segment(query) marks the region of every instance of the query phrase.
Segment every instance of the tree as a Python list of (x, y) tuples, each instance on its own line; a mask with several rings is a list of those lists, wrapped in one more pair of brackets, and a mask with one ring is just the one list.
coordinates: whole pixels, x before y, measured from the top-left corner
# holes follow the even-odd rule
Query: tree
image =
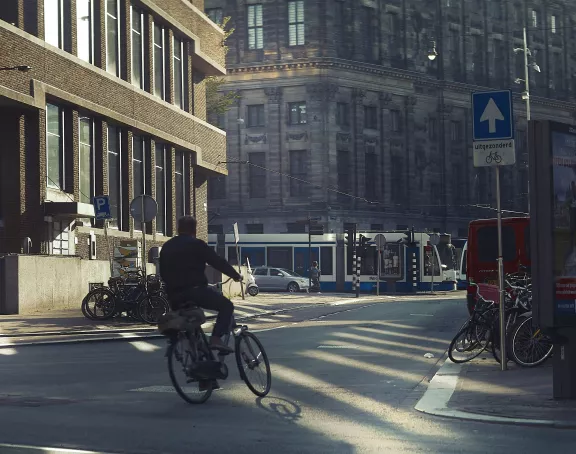
[[(209, 122), (215, 126), (217, 126), (218, 117), (225, 114), (239, 97), (237, 91), (222, 92), (220, 89), (227, 81), (222, 77), (210, 76), (205, 79), (206, 91), (207, 117)], [(225, 54), (227, 54), (229, 48), (225, 43), (228, 38), (234, 31), (234, 29), (226, 30), (226, 27), (231, 17), (225, 17), (221, 24), (217, 24), (225, 31), (223, 42)]]

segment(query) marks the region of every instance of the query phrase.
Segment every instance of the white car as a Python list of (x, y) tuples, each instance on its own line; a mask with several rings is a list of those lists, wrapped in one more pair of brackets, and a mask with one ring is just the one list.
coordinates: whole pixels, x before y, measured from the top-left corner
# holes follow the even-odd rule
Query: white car
[(309, 288), (309, 279), (289, 270), (283, 268), (263, 267), (259, 267), (254, 270), (253, 275), (257, 285), (260, 290), (271, 291), (287, 291), (292, 292), (307, 291)]

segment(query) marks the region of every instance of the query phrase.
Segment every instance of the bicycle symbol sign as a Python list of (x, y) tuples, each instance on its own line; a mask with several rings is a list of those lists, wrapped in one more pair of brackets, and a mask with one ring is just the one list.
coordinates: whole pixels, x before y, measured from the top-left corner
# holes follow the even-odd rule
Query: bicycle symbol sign
[(513, 139), (508, 140), (482, 141), (476, 141), (473, 143), (473, 147), (474, 167), (500, 166), (511, 165), (515, 164), (515, 144)]

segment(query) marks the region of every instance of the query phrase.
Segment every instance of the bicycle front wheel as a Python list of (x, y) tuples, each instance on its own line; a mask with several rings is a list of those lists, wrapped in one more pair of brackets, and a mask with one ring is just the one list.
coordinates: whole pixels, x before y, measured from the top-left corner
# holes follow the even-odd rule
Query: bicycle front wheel
[(480, 355), (485, 350), (485, 345), (477, 339), (477, 334), (476, 324), (469, 321), (462, 328), (453, 339), (448, 350), (448, 354), (451, 361), (455, 363), (464, 363), (470, 361)]
[(145, 298), (139, 303), (138, 310), (138, 315), (144, 322), (152, 325), (157, 324), (160, 317), (161, 317), (170, 311), (170, 307), (168, 301), (159, 295), (151, 295)]
[(89, 292), (83, 299), (81, 308), (84, 316), (92, 320), (106, 320), (112, 318), (116, 312), (116, 299), (114, 293), (110, 290), (104, 287), (98, 287)]
[(262, 344), (254, 334), (244, 330), (236, 339), (235, 344), (235, 356), (240, 375), (242, 379), (253, 393), (259, 397), (263, 397), (267, 395), (271, 388), (271, 372), (269, 360)]
[(212, 381), (208, 380), (202, 381), (196, 379), (191, 376), (191, 371), (195, 362), (205, 360), (205, 354), (201, 352), (194, 352), (187, 337), (181, 332), (176, 338), (172, 339), (167, 351), (169, 375), (175, 390), (182, 399), (191, 404), (201, 404), (207, 401), (212, 393)]
[(542, 334), (540, 329), (532, 325), (532, 316), (519, 319), (511, 331), (511, 335), (509, 339), (509, 345), (508, 349), (510, 352), (512, 360), (521, 367), (535, 367), (541, 365), (551, 356), (553, 349), (553, 345), (548, 337)]

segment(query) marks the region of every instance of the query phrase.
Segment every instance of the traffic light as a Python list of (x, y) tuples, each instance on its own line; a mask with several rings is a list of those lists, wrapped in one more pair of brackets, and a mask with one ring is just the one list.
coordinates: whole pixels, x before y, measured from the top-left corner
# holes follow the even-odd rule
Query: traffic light
[(349, 275), (353, 274), (353, 260), (355, 245), (355, 229), (350, 228), (345, 231), (344, 236), (344, 243), (346, 250), (346, 270)]

